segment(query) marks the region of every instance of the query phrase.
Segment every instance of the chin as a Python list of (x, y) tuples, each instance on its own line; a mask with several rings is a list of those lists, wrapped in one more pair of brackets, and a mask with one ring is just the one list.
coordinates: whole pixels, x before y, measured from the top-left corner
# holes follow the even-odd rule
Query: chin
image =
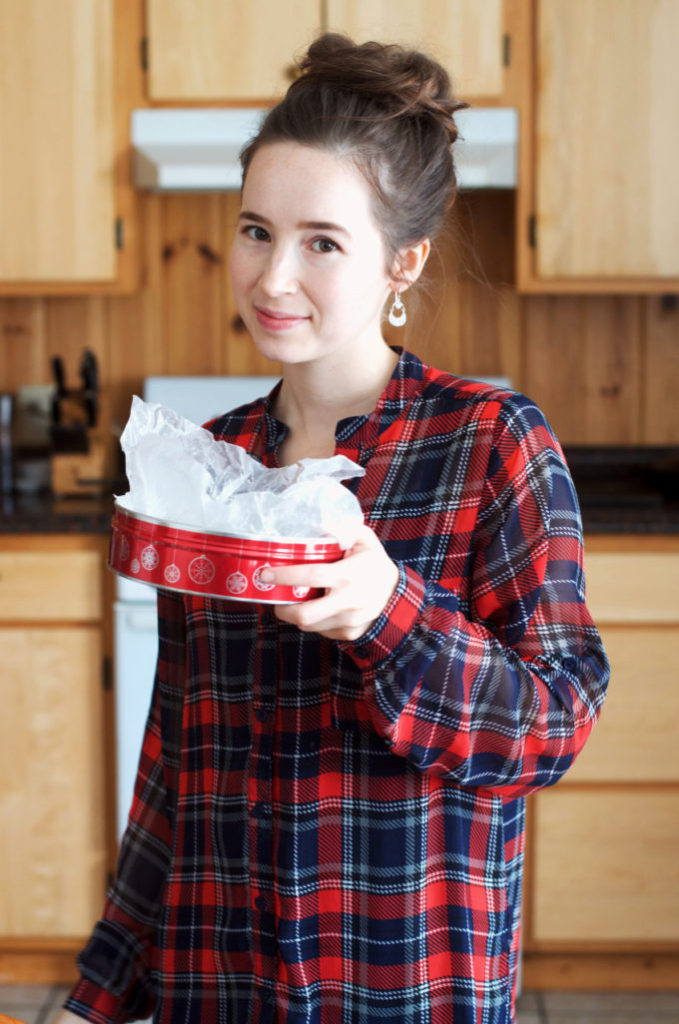
[(317, 355), (310, 353), (308, 347), (302, 343), (280, 337), (262, 336), (260, 332), (251, 334), (255, 347), (260, 355), (266, 359), (284, 364), (294, 364), (308, 362), (314, 359)]

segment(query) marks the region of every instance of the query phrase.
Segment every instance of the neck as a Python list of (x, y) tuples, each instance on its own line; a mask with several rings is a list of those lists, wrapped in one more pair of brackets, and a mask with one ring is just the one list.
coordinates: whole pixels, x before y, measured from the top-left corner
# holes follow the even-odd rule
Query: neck
[(344, 356), (324, 363), (290, 364), (284, 368), (283, 383), (275, 412), (290, 428), (291, 433), (308, 437), (334, 435), (337, 422), (344, 417), (368, 414), (372, 411), (392, 375), (399, 356), (383, 344), (371, 350), (369, 357), (358, 365)]

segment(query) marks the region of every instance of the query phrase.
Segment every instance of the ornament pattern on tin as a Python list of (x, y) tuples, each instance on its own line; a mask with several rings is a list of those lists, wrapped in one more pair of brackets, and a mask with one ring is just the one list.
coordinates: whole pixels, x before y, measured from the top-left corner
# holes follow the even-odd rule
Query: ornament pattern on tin
[(143, 568), (149, 571), (155, 570), (159, 563), (159, 557), (157, 549), (152, 545), (148, 545), (142, 549), (140, 558)]
[(199, 585), (205, 585), (211, 582), (215, 575), (215, 567), (212, 561), (204, 555), (199, 555), (190, 562), (188, 569), (189, 576), (192, 581)]
[(119, 546), (119, 556), (121, 561), (126, 562), (130, 555), (130, 546), (128, 538), (124, 535), (120, 537)]
[(165, 580), (170, 584), (176, 584), (179, 580), (181, 576), (181, 572), (179, 568), (176, 564), (172, 563), (165, 567), (163, 575)]
[(130, 572), (136, 575), (140, 572), (141, 566), (140, 562), (137, 558), (133, 558), (130, 563)]
[(226, 580), (226, 586), (227, 590), (230, 594), (237, 595), (242, 594), (247, 588), (247, 579), (245, 575), (239, 571), (235, 571), (228, 576)]
[(269, 591), (274, 589), (275, 584), (271, 583), (265, 583), (261, 581), (261, 573), (264, 569), (271, 568), (270, 564), (267, 562), (256, 567), (252, 576), (252, 582), (257, 589), (261, 591)]

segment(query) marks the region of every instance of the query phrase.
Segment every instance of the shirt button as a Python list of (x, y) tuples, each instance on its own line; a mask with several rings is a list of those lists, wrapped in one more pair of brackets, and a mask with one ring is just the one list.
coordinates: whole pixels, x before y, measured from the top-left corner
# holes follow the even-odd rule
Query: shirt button
[(266, 897), (260, 895), (255, 898), (254, 903), (255, 908), (261, 911), (267, 910), (267, 902)]
[(256, 711), (256, 717), (259, 722), (264, 723), (267, 719), (269, 715), (269, 711), (265, 708), (260, 707)]

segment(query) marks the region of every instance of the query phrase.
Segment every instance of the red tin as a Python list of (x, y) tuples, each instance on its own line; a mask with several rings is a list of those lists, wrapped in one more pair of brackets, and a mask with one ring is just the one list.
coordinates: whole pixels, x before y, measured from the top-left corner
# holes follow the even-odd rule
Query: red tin
[(316, 539), (265, 539), (214, 533), (200, 533), (124, 510), (116, 504), (112, 520), (109, 556), (109, 568), (128, 578), (174, 591), (239, 601), (273, 604), (298, 602), (319, 596), (323, 591), (300, 587), (280, 586), (262, 582), (259, 575), (264, 568), (290, 564), (333, 562), (342, 558), (343, 552), (338, 542)]

